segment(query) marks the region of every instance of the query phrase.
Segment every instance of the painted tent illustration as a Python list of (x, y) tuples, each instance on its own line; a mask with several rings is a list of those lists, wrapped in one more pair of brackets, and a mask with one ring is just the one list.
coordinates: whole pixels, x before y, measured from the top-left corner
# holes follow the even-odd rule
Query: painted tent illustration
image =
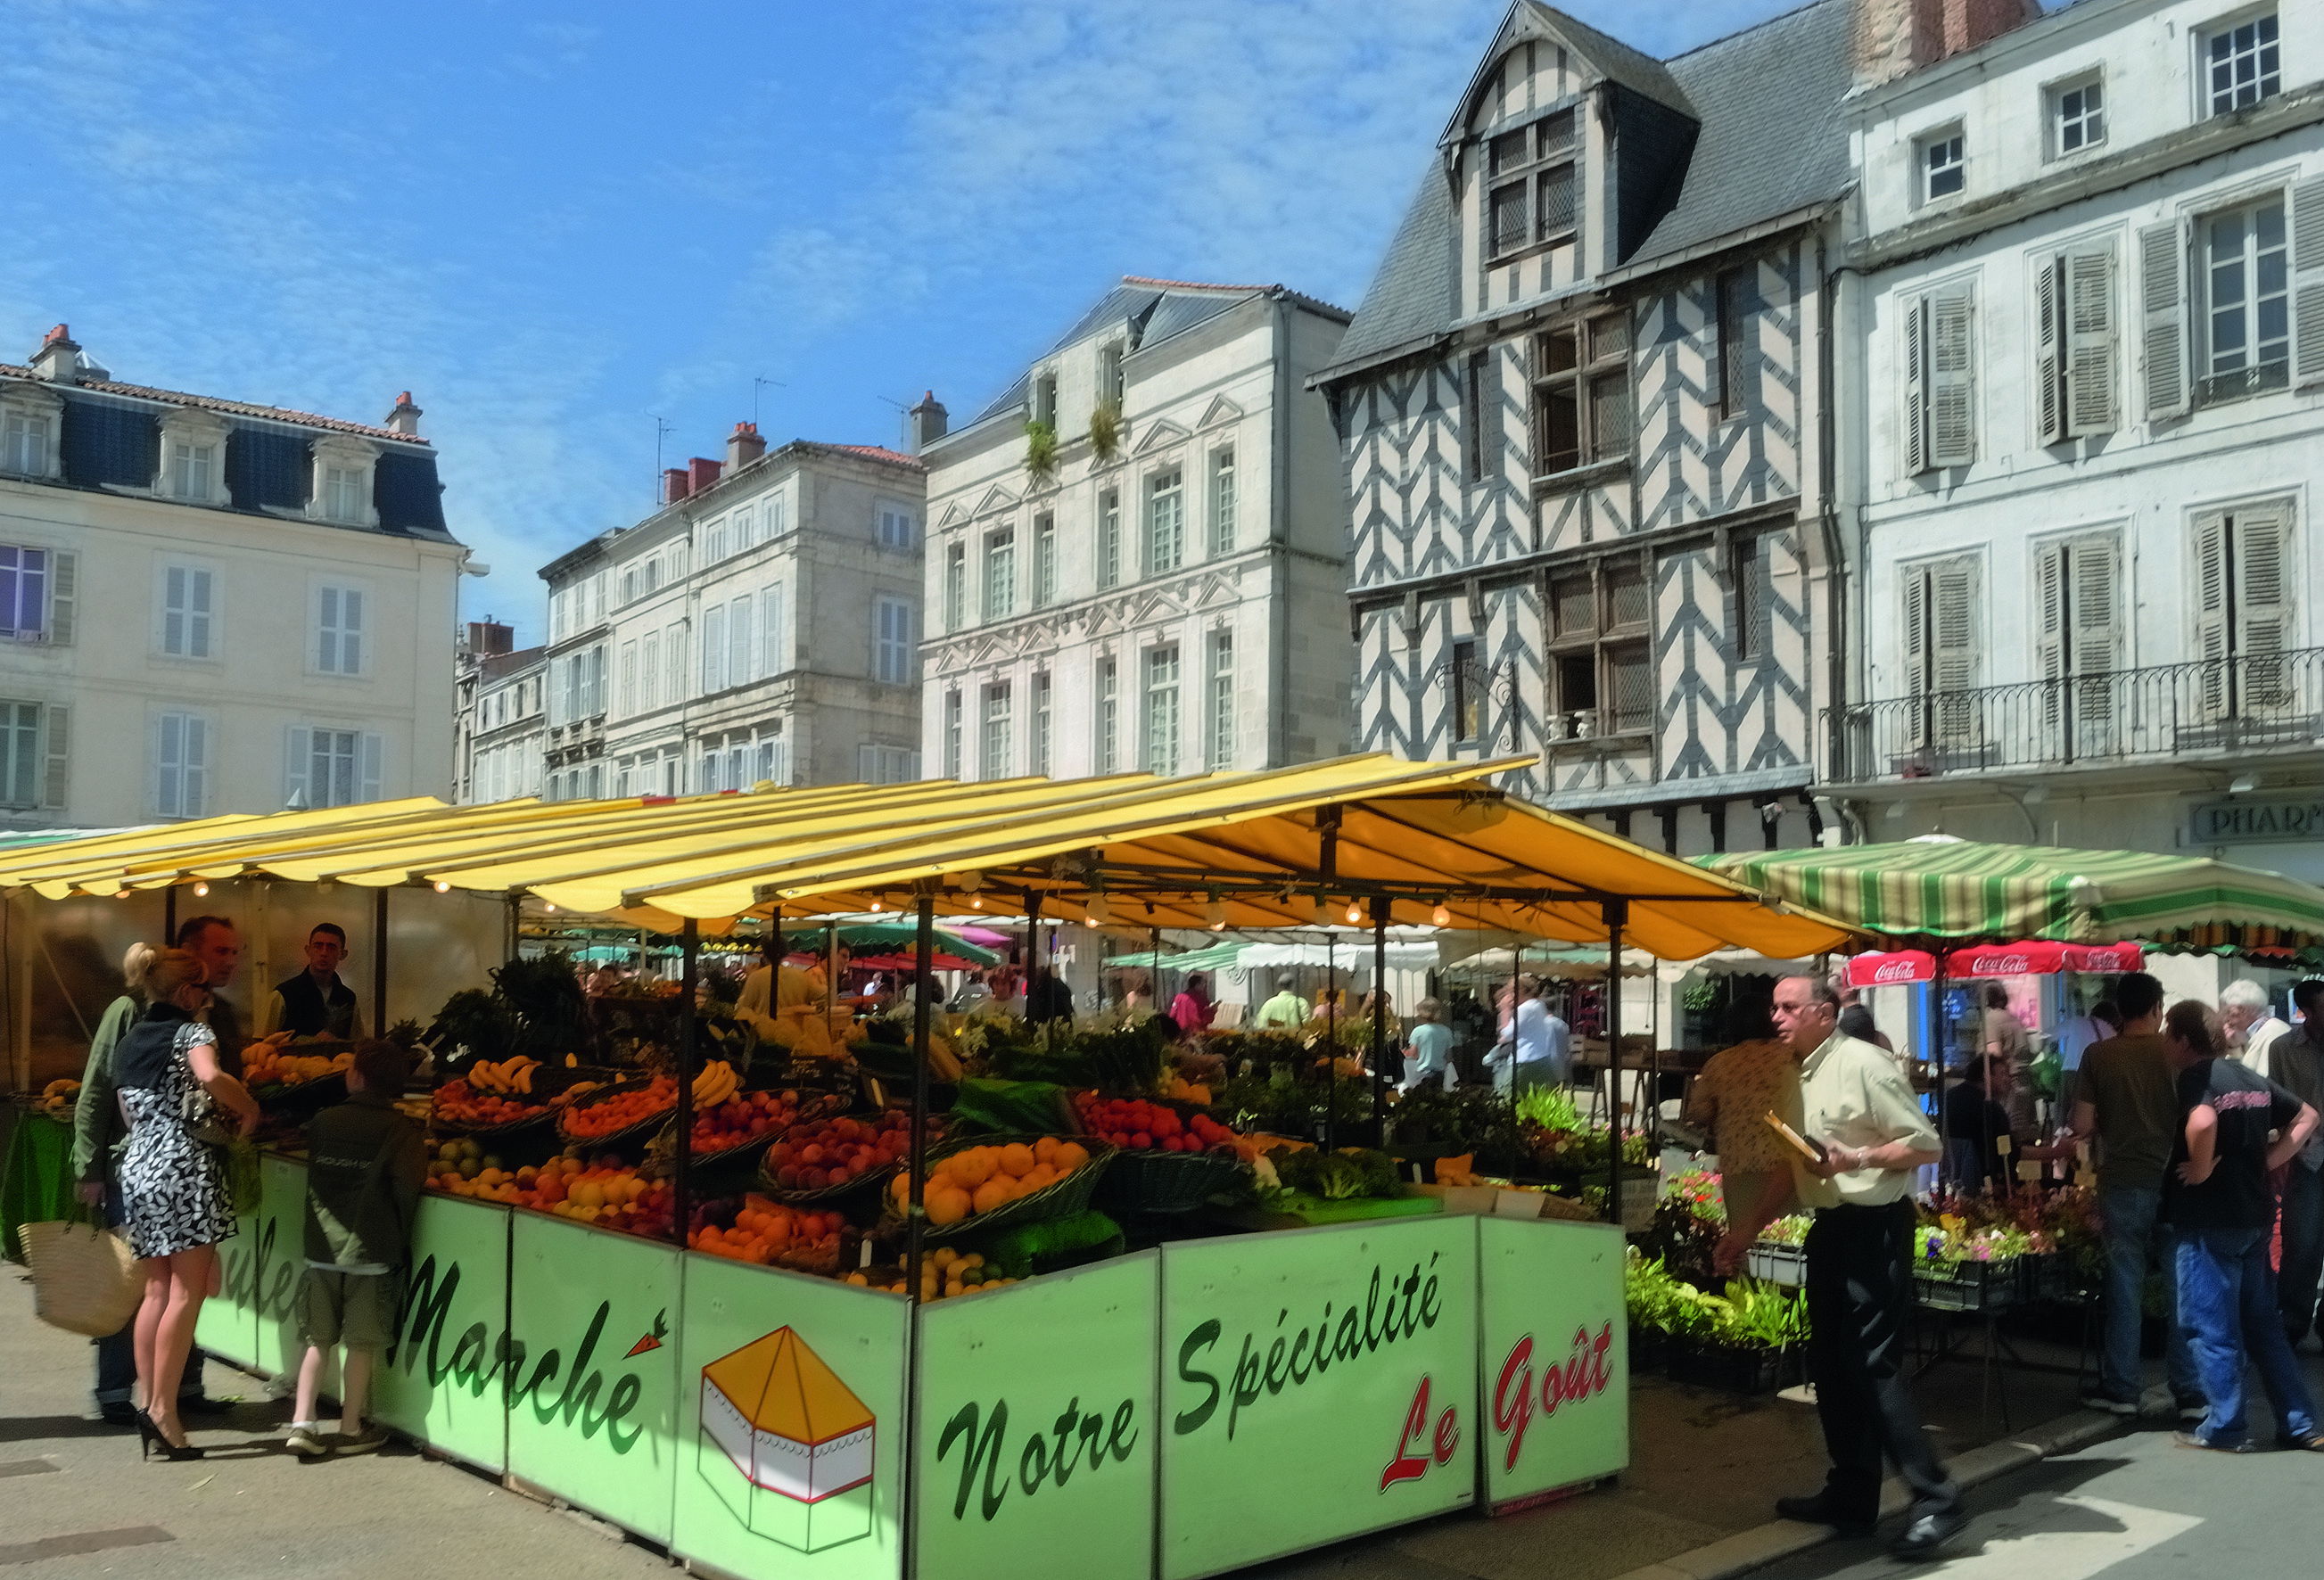
[(812, 1348), (787, 1325), (713, 1362), (702, 1370), (698, 1469), (748, 1529), (802, 1552), (812, 1552), (867, 1536), (872, 1527), (875, 1417)]

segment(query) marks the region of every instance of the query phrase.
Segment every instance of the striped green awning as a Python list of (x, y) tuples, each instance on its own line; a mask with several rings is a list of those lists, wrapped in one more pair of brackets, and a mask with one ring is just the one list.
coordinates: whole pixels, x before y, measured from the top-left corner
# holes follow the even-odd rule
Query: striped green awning
[(1976, 843), (1939, 838), (1810, 850), (1723, 853), (1699, 858), (1696, 864), (1886, 939), (1939, 942), (2039, 939), (2090, 944), (2135, 941), (2177, 948), (2298, 949), (2324, 941), (2324, 889), (2274, 873), (2207, 859), (2138, 852)]
[(1173, 954), (1145, 951), (1110, 957), (1100, 962), (1102, 969), (1139, 969), (1184, 972), (1201, 971), (1213, 972), (1233, 968), (1245, 945), (1240, 942), (1215, 944), (1203, 949)]

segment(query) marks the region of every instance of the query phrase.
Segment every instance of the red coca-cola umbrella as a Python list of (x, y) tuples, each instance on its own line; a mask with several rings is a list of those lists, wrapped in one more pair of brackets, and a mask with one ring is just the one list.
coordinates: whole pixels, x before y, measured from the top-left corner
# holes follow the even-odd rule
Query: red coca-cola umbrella
[(2084, 945), (2043, 941), (2027, 941), (2020, 942), (1971, 946), (1950, 951), (1944, 964), (1948, 977), (1969, 978), (2070, 973), (2116, 974), (2143, 969), (2144, 952), (2138, 944)]
[(1867, 953), (1850, 956), (1846, 964), (1846, 984), (1854, 989), (1924, 983), (1934, 980), (1938, 964), (1933, 955), (1924, 951), (1910, 950)]

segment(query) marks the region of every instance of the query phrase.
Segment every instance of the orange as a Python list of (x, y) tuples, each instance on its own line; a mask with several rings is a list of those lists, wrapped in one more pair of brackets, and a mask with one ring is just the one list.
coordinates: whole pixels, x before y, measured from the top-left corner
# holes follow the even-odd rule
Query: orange
[(1054, 1166), (1060, 1174), (1068, 1173), (1087, 1162), (1089, 1158), (1086, 1149), (1077, 1143), (1067, 1141), (1059, 1145), (1054, 1157)]
[(973, 1199), (973, 1210), (980, 1213), (989, 1212), (1003, 1205), (1013, 1198), (1012, 1183), (1006, 1177), (991, 1179), (978, 1188)]
[(992, 1177), (998, 1162), (998, 1148), (978, 1147), (955, 1154), (948, 1160), (954, 1166), (954, 1172), (964, 1186), (972, 1190), (982, 1185)]
[(1013, 1143), (1001, 1149), (999, 1167), (1009, 1175), (1020, 1177), (1029, 1172), (1035, 1166), (1037, 1162), (1031, 1148), (1021, 1143)]
[(933, 1224), (941, 1226), (957, 1223), (972, 1211), (972, 1199), (966, 1191), (948, 1181), (937, 1183), (927, 1195), (926, 1205), (929, 1221)]

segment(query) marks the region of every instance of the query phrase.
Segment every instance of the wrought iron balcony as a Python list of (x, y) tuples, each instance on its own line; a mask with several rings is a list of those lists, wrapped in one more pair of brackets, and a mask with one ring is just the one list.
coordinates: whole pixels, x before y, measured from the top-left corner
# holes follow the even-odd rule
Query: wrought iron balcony
[(2310, 747), (2324, 738), (2324, 648), (2118, 670), (2094, 675), (1926, 694), (1841, 708), (1836, 779), (1857, 783), (2162, 760), (2187, 755)]

